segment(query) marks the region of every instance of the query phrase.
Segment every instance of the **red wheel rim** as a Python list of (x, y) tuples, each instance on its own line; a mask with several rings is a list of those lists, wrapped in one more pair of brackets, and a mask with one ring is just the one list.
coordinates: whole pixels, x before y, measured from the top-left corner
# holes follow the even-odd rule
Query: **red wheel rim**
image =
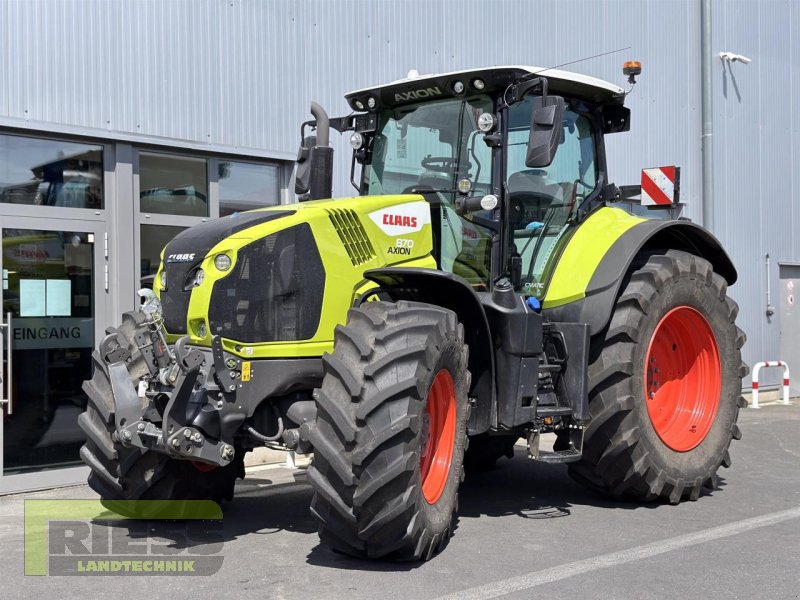
[(215, 470), (218, 466), (198, 461), (190, 461), (193, 466), (200, 472), (209, 472)]
[(672, 450), (683, 452), (693, 449), (703, 441), (712, 427), (719, 403), (721, 388), (721, 369), (717, 344), (712, 330), (706, 319), (696, 309), (686, 306), (680, 306), (669, 311), (659, 322), (650, 341), (646, 356), (644, 383), (647, 410), (651, 422), (660, 439)]
[(429, 391), (425, 410), (423, 414), (422, 441), (422, 452), (420, 456), (420, 469), (423, 495), (429, 504), (437, 503), (443, 492), (450, 472), (456, 434), (456, 403), (454, 383), (450, 372), (442, 368), (436, 375)]

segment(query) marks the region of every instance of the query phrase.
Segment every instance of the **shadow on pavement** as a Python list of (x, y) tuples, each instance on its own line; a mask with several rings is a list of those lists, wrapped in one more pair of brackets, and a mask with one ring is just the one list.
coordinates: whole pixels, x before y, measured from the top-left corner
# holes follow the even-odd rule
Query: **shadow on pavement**
[[(563, 465), (549, 465), (528, 460), (523, 451), (518, 450), (514, 460), (502, 459), (492, 471), (468, 473), (459, 491), (459, 519), (489, 517), (518, 517), (528, 519), (548, 519), (570, 517), (575, 506), (618, 508), (630, 510), (658, 508), (662, 503), (627, 502), (610, 498), (594, 492), (573, 481)], [(188, 537), (184, 528), (176, 527), (176, 522), (150, 521), (144, 530), (141, 523), (121, 521), (108, 523), (109, 527), (124, 529), (131, 540), (156, 537), (168, 540), (169, 546), (177, 551), (190, 547), (200, 554), (206, 544), (210, 552), (216, 543), (236, 540), (241, 536), (269, 536), (281, 532), (316, 536), (317, 526), (309, 511), (312, 493), (303, 472), (295, 472), (294, 481), (275, 483), (268, 479), (269, 471), (253, 473), (237, 485), (235, 501), (223, 504), (224, 519), (221, 527), (201, 522), (193, 523)], [(366, 562), (335, 553), (317, 542), (306, 558), (309, 564), (338, 569), (388, 572), (411, 571), (423, 563)], [(719, 487), (725, 486), (724, 480), (720, 476)]]
[(262, 471), (237, 484), (234, 502), (223, 502), (222, 507), (224, 517), (222, 523), (206, 521), (135, 521), (131, 520), (103, 521), (110, 528), (125, 531), (128, 538), (132, 541), (150, 538), (167, 539), (168, 547), (177, 552), (189, 547), (201, 555), (206, 545), (211, 553), (218, 543), (235, 540), (242, 536), (269, 536), (284, 531), (301, 534), (316, 534), (317, 527), (308, 510), (312, 493), (303, 475), (295, 474), (295, 481), (284, 483), (273, 483)]
[[(492, 471), (469, 473), (460, 489), (461, 498), (459, 514), (461, 518), (473, 518), (482, 516), (499, 517), (516, 515), (523, 518), (544, 519), (569, 516), (573, 506), (587, 506), (630, 510), (643, 509), (655, 509), (668, 503), (663, 501), (647, 502), (612, 498), (600, 492), (596, 492), (573, 480), (568, 474), (566, 465), (552, 465), (529, 460), (524, 450), (518, 449), (513, 460), (501, 459)], [(717, 487), (725, 487), (725, 479), (718, 474)], [(713, 495), (713, 491), (705, 490), (701, 493), (701, 498)]]

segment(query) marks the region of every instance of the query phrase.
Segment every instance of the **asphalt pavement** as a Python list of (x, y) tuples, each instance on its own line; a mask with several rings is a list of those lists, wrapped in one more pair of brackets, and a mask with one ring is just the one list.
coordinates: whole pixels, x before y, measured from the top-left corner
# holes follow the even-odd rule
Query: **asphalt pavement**
[[(85, 486), (0, 498), (0, 578), (5, 598), (57, 596), (61, 598), (126, 597), (141, 599), (226, 597), (313, 598), (476, 598), (489, 597), (566, 599), (760, 598), (800, 598), (800, 404), (741, 410), (742, 439), (732, 445), (733, 467), (721, 470), (720, 489), (679, 506), (614, 502), (586, 490), (568, 478), (565, 467), (528, 461), (523, 449), (492, 472), (469, 475), (461, 489), (459, 526), (445, 553), (424, 564), (368, 563), (337, 555), (319, 544), (314, 521), (307, 512), (311, 494), (303, 471), (276, 467), (254, 470), (238, 487), (236, 499), (223, 507), (222, 546), (216, 546), (223, 565), (213, 576), (23, 576), (23, 499), (95, 498)], [(162, 535), (179, 553), (188, 551), (172, 534), (157, 530), (150, 537)], [(117, 524), (116, 534), (141, 539), (141, 534)], [(192, 550), (203, 551), (203, 541)]]

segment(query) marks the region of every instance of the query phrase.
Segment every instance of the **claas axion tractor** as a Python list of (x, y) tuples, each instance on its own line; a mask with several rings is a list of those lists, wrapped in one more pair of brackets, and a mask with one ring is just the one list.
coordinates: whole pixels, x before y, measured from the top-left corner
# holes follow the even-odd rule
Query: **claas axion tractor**
[[(141, 306), (108, 331), (94, 355), (94, 377), (83, 386), (90, 401), (79, 422), (88, 437), (80, 455), (91, 468), (89, 483), (109, 507), (130, 505), (119, 500), (230, 500), (247, 451), (265, 445), (314, 455), (307, 476), (313, 491), (311, 507), (322, 541), (337, 551), (364, 558), (426, 560), (444, 548), (455, 526), (459, 483), (474, 469), (490, 467), (524, 438), (532, 460), (566, 464), (572, 477), (595, 490), (631, 500), (681, 502), (715, 488), (717, 468), (730, 465), (729, 444), (738, 437), (744, 335), (736, 325), (737, 307), (725, 290), (736, 281), (736, 269), (713, 234), (668, 210), (650, 213), (645, 206), (629, 212), (638, 189), (612, 184), (607, 171), (604, 136), (630, 129), (625, 89), (600, 80), (557, 70), (513, 66), (408, 78), (346, 95), (352, 115), (330, 119), (321, 107), (312, 103), (313, 120), (302, 125), (295, 186), (301, 202), (241, 213), (199, 224), (180, 233), (165, 247), (152, 290), (141, 290)], [(331, 200), (333, 151), (328, 142), (331, 130), (349, 134), (353, 149), (350, 178), (359, 196)], [(640, 67), (625, 63), (631, 80)]]

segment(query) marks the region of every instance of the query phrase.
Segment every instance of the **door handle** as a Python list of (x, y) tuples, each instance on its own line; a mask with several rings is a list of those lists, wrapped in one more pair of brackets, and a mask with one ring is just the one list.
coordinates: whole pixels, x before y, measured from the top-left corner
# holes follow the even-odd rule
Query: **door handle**
[[(13, 411), (12, 398), (12, 381), (13, 377), (12, 364), (12, 359), (13, 353), (11, 348), (12, 330), (12, 312), (6, 313), (6, 323), (0, 323), (0, 329), (4, 329), (7, 336), (7, 340), (6, 347), (8, 352), (7, 363), (7, 375), (5, 379), (5, 389), (0, 397), (0, 405), (8, 405), (7, 414), (11, 415)], [(3, 351), (2, 343), (0, 346), (0, 374), (2, 373)]]

